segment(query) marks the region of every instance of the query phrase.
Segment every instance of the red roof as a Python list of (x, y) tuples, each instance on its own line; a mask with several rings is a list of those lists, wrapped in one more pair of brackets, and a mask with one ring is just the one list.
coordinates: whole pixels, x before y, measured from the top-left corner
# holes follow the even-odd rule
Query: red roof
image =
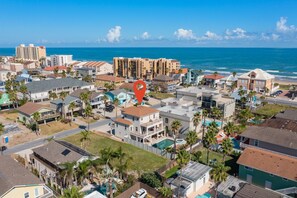
[(207, 79), (211, 79), (216, 80), (224, 78), (224, 76), (220, 75), (216, 75), (213, 74), (209, 75), (205, 75), (204, 78)]
[(51, 67), (45, 67), (44, 70), (47, 71), (54, 71), (56, 67), (57, 68), (59, 69), (57, 70), (65, 70), (68, 68), (65, 66), (55, 66)]

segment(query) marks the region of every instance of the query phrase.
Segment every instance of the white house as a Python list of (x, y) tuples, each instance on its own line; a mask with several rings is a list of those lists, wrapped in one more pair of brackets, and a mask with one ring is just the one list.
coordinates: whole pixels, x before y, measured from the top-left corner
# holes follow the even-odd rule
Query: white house
[(179, 195), (182, 197), (186, 198), (187, 197), (192, 193), (197, 191), (205, 185), (210, 179), (210, 172), (212, 168), (211, 167), (195, 162), (191, 161), (181, 170), (183, 171), (178, 171), (179, 176), (174, 179), (170, 184), (170, 185), (174, 192), (174, 194), (177, 194), (179, 190)]
[(72, 62), (72, 55), (52, 55), (50, 56), (51, 62), (51, 66), (65, 66)]
[(7, 75), (9, 72), (11, 76), (15, 76), (18, 74), (16, 72), (5, 69), (0, 69), (0, 81), (3, 81), (4, 82), (8, 80)]
[(115, 118), (115, 124), (114, 128), (115, 132), (115, 135), (121, 138), (127, 138), (141, 142), (151, 142), (153, 138), (156, 139), (159, 137), (164, 135), (164, 131), (163, 122), (159, 114), (159, 110), (150, 107), (140, 106), (134, 107), (136, 106), (131, 106), (122, 110), (122, 118)]

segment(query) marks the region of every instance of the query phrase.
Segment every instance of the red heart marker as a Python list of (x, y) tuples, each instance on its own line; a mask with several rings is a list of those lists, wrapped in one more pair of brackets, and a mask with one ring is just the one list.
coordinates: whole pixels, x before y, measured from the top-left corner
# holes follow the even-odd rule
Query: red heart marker
[(135, 84), (133, 86), (135, 95), (138, 101), (138, 104), (141, 104), (146, 91), (146, 83), (143, 81), (141, 80), (139, 80), (133, 83)]

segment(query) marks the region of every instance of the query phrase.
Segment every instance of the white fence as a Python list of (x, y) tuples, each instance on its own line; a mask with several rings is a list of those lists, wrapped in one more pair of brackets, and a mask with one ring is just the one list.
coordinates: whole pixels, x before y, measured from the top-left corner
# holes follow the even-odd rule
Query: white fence
[(171, 159), (171, 153), (169, 153), (165, 150), (161, 150), (157, 148), (142, 143), (131, 139), (125, 138), (124, 137), (124, 142), (128, 143), (142, 149), (158, 155), (164, 157), (168, 159)]

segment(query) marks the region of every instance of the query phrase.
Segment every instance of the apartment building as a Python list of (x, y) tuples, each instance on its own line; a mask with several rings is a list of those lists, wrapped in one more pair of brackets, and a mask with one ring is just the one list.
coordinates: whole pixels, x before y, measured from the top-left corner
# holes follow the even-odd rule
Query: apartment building
[(23, 60), (38, 61), (42, 58), (46, 58), (46, 48), (43, 46), (35, 46), (32, 44), (27, 45), (29, 46), (25, 46), (24, 44), (20, 44), (22, 45), (17, 46), (15, 50), (16, 52), (16, 59)]
[(52, 55), (50, 56), (51, 62), (51, 66), (65, 66), (72, 62), (72, 56), (74, 55)]
[(28, 97), (31, 101), (35, 102), (46, 101), (44, 100), (49, 100), (49, 93), (52, 92), (58, 94), (62, 92), (65, 92), (69, 94), (78, 89), (87, 89), (91, 91), (95, 89), (94, 85), (83, 81), (72, 78), (68, 78), (52, 79), (48, 80), (34, 81), (26, 84), (25, 86), (27, 87), (28, 93)]
[(204, 87), (187, 87), (189, 88), (178, 89), (176, 92), (176, 97), (179, 98), (184, 98), (185, 100), (189, 100), (193, 101), (195, 105), (197, 105), (203, 109), (205, 109), (209, 110), (214, 107), (217, 107), (222, 110), (224, 118), (227, 118), (233, 115), (235, 111), (235, 100), (231, 98), (225, 97), (224, 97), (220, 94), (218, 90)]
[(152, 139), (157, 139), (159, 136), (164, 135), (163, 121), (160, 117), (159, 110), (150, 107), (142, 106), (131, 106), (122, 110), (122, 118), (115, 118), (115, 124), (114, 129), (115, 135), (121, 138), (128, 138), (140, 142), (145, 143), (152, 142)]
[(274, 87), (274, 82), (275, 76), (272, 75), (260, 69), (255, 69), (253, 70), (243, 74), (238, 77), (237, 86), (238, 88), (242, 87), (243, 89), (248, 90), (259, 92), (267, 92), (269, 93), (273, 91)]
[(73, 64), (70, 65), (72, 65), (74, 69), (83, 68), (88, 68), (93, 70), (96, 75), (101, 75), (112, 74), (113, 72), (113, 68), (112, 64), (106, 63), (108, 62), (100, 61), (91, 61), (87, 62), (77, 62)]
[(116, 57), (113, 59), (113, 63), (114, 75), (117, 76), (136, 79), (150, 79), (150, 80), (154, 78), (158, 75), (168, 75), (172, 72), (180, 69), (180, 62), (176, 60), (172, 59), (159, 58), (159, 59), (137, 58), (132, 58)]

